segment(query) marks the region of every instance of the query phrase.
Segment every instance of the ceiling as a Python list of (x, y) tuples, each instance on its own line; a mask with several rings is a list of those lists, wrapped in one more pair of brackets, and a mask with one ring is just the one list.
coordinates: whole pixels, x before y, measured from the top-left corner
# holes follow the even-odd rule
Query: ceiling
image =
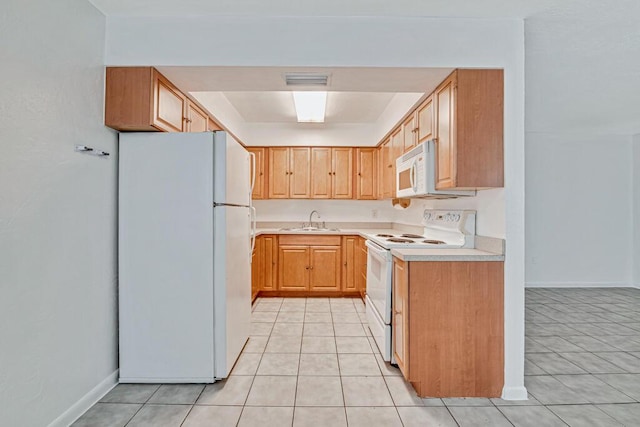
[[(328, 90), (325, 125), (345, 123), (364, 124), (377, 122), (381, 115), (387, 108), (397, 93), (407, 93), (414, 94), (418, 97), (425, 93), (430, 93), (453, 70), (446, 68), (416, 69), (404, 68), (363, 68), (351, 67), (347, 68), (303, 67), (157, 67), (162, 73), (184, 91), (198, 93), (199, 99), (207, 99), (205, 107), (214, 112), (224, 108), (213, 100), (221, 98), (202, 98), (202, 92), (220, 92), (229, 104), (234, 108), (245, 123), (296, 123), (296, 117), (291, 90)], [(328, 75), (329, 79), (327, 87), (297, 86), (286, 86), (284, 75), (291, 73), (310, 73)]]

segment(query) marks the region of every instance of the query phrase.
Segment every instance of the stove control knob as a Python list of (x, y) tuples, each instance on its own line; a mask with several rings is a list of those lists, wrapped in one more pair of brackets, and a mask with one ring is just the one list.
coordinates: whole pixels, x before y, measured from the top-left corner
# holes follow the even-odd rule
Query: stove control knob
[(456, 222), (460, 221), (461, 216), (458, 214), (455, 215), (455, 220)]

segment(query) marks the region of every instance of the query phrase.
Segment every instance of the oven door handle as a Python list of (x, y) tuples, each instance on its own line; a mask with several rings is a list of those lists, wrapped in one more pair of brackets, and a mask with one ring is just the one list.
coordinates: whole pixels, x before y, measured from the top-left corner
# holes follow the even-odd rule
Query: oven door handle
[(381, 247), (375, 243), (370, 241), (371, 240), (366, 240), (365, 244), (369, 249), (369, 253), (374, 256), (375, 256), (380, 259), (385, 261), (389, 259), (390, 251)]

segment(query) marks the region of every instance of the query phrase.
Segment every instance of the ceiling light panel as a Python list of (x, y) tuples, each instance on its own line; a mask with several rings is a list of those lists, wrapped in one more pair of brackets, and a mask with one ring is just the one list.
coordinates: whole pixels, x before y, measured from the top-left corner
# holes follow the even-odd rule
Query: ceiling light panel
[(327, 92), (310, 91), (302, 92), (293, 91), (292, 93), (298, 122), (302, 122), (323, 123), (325, 119)]

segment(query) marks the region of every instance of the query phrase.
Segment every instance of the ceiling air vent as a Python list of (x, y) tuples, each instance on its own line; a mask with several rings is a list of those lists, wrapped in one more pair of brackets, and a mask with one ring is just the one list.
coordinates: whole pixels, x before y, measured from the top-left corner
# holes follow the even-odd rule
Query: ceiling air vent
[(327, 86), (329, 76), (321, 74), (313, 74), (301, 73), (299, 74), (286, 74), (285, 76), (286, 86)]

